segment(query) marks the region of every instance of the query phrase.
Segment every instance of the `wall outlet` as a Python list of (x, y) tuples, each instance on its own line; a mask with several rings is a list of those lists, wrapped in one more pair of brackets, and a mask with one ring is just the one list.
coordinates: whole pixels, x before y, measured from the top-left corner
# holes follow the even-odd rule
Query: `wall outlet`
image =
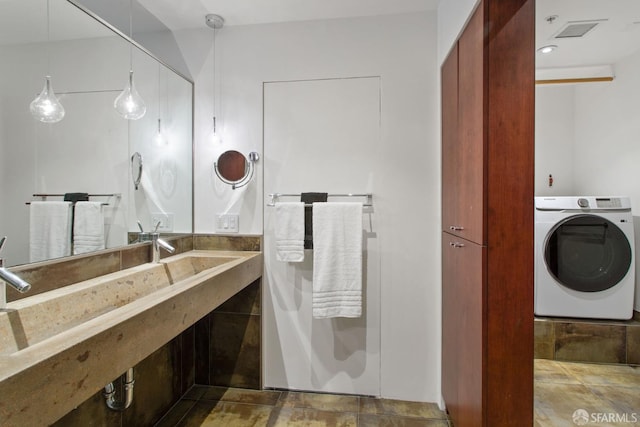
[(216, 231), (220, 232), (229, 233), (239, 233), (239, 215), (235, 214), (216, 214)]
[(173, 232), (173, 227), (174, 213), (151, 213), (152, 232), (158, 222), (161, 222), (157, 230), (159, 232)]

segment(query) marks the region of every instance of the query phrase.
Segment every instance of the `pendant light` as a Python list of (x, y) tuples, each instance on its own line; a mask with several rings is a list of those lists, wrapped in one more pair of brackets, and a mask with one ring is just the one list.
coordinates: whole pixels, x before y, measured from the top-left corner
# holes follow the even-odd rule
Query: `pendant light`
[(130, 44), (130, 64), (129, 77), (126, 86), (114, 101), (114, 107), (119, 114), (126, 119), (135, 120), (142, 118), (146, 112), (146, 106), (142, 98), (137, 91), (134, 84), (133, 57), (132, 17), (133, 13), (132, 2), (134, 0), (130, 0), (129, 32)]
[(30, 104), (30, 112), (34, 118), (44, 123), (56, 123), (60, 121), (64, 118), (65, 114), (64, 108), (57, 98), (53, 90), (51, 83), (51, 78), (49, 74), (50, 64), (50, 54), (49, 50), (50, 36), (50, 7), (49, 0), (47, 0), (47, 73), (43, 90)]
[(157, 127), (157, 131), (154, 137), (154, 142), (159, 146), (163, 146), (168, 144), (168, 141), (165, 136), (162, 132), (162, 110), (161, 93), (162, 95), (161, 86), (161, 76), (162, 66), (159, 62), (158, 67), (158, 112)]
[(213, 29), (213, 119), (212, 140), (217, 143), (221, 141), (221, 136), (217, 128), (216, 113), (216, 103), (218, 102), (216, 94), (216, 30), (221, 29), (224, 25), (224, 19), (220, 15), (214, 14), (206, 14), (205, 19), (206, 25)]

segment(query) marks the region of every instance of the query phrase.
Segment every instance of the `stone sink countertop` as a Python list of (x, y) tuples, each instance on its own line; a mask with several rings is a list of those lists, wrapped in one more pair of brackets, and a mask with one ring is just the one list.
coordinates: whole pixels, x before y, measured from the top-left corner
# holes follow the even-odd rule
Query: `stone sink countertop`
[[(69, 412), (118, 377), (234, 295), (262, 276), (263, 262), (262, 252), (202, 250), (194, 250), (160, 260), (170, 282), (109, 311), (102, 312), (85, 321), (55, 330), (51, 336), (41, 337), (32, 344), (11, 350), (0, 348), (0, 425), (4, 427), (49, 425)], [(10, 316), (12, 312), (31, 304), (45, 303), (49, 298), (63, 297), (73, 286), (91, 286), (109, 276), (120, 277), (159, 267), (149, 263), (10, 303), (0, 314)], [(224, 257), (228, 259), (223, 263), (188, 274), (176, 263), (177, 268), (169, 268), (168, 264), (188, 258)], [(10, 324), (16, 331), (20, 329), (20, 319), (18, 315)]]

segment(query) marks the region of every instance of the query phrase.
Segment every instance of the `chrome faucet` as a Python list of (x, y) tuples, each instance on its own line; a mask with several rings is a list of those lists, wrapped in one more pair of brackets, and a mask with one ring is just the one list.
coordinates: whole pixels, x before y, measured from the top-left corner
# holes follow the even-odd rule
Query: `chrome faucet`
[[(152, 244), (152, 263), (159, 263), (160, 257), (160, 248), (164, 249), (170, 253), (174, 253), (176, 249), (164, 240), (160, 238), (160, 233), (157, 231), (162, 221), (158, 221), (156, 224), (153, 232), (149, 233)], [(138, 221), (138, 224), (142, 230), (141, 224)]]
[[(4, 259), (0, 257), (0, 308), (6, 308), (6, 284), (8, 284), (21, 293), (25, 293), (29, 291), (31, 287), (29, 283), (25, 281), (12, 272), (8, 270), (4, 267)], [(0, 238), (0, 250), (1, 250), (7, 238), (5, 237)]]
[(160, 233), (156, 232), (151, 232), (152, 251), (153, 255), (152, 260), (153, 263), (159, 263), (160, 259), (160, 247), (170, 253), (174, 253), (176, 249), (164, 240), (160, 238)]
[(142, 225), (140, 221), (138, 219), (137, 223), (138, 227), (139, 227), (140, 231), (138, 234), (137, 243), (143, 242), (150, 241), (151, 237), (149, 232), (145, 232)]

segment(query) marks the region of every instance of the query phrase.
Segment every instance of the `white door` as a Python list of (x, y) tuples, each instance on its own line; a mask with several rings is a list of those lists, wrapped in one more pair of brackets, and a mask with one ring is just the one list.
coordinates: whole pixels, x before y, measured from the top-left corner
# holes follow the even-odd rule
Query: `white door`
[[(375, 223), (375, 165), (379, 164), (380, 124), (380, 79), (376, 77), (264, 83), (264, 183), (265, 205), (269, 202), (268, 193), (326, 192), (338, 194), (347, 193), (374, 193), (374, 209), (363, 211), (365, 228), (363, 274), (363, 314), (361, 318), (313, 319), (311, 311), (313, 259), (313, 250), (305, 250), (305, 261), (301, 263), (283, 263), (275, 259), (273, 232), (275, 210), (267, 205), (264, 209), (264, 254), (265, 258), (263, 324), (264, 387), (380, 396), (380, 260)], [(294, 202), (300, 198), (288, 198)]]

